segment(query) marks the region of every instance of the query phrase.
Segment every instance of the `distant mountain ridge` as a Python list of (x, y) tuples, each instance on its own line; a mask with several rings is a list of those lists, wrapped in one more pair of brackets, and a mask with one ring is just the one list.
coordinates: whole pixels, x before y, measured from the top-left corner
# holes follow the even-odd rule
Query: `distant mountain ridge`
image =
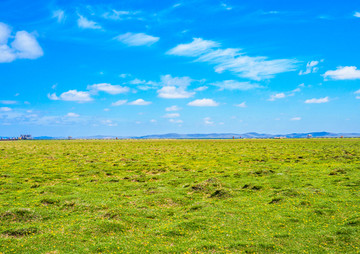
[[(73, 137), (73, 139), (117, 139), (115, 138), (122, 139), (229, 139), (236, 138), (234, 139), (245, 138), (273, 138), (277, 137), (290, 138), (306, 138), (310, 135), (314, 138), (327, 138), (350, 137), (360, 137), (360, 133), (341, 133), (319, 132), (296, 133), (284, 134), (268, 134), (252, 132), (240, 134), (232, 133), (220, 133), (198, 134), (180, 134), (176, 133), (158, 134), (149, 135), (141, 136), (124, 136), (102, 135), (89, 136), (77, 137)], [(34, 139), (39, 140), (45, 140), (68, 139), (64, 137), (38, 136), (40, 137), (34, 137)], [(10, 137), (0, 137), (2, 139), (6, 139)]]
[[(158, 134), (149, 135), (141, 136), (124, 136), (102, 135), (88, 136), (78, 137), (74, 137), (71, 139), (100, 139), (104, 140), (109, 139), (165, 139), (229, 139), (236, 138), (234, 139), (247, 138), (256, 138), (256, 139), (281, 137), (286, 138), (306, 138), (310, 135), (314, 138), (323, 138), (356, 137), (360, 137), (360, 133), (341, 133), (319, 132), (298, 133), (282, 134), (268, 134), (252, 132), (240, 134), (232, 133), (220, 133), (198, 134), (180, 134), (176, 133)], [(32, 139), (39, 140), (54, 140), (69, 139), (64, 137), (39, 136)], [(0, 139), (8, 139), (12, 137), (1, 137), (0, 135)]]

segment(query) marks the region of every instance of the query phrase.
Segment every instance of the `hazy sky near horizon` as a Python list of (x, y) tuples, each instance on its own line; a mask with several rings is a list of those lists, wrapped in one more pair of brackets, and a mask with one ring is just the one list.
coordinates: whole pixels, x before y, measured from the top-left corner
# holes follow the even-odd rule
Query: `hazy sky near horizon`
[(219, 1), (215, 0), (163, 1), (128, 0), (124, 1), (42, 0), (35, 1), (1, 0), (0, 5), (0, 136), (16, 136), (23, 134), (59, 136), (106, 135), (126, 136), (175, 132), (180, 133), (210, 133), (219, 132), (243, 133), (252, 131), (267, 133), (283, 133), (317, 131), (344, 132), (360, 132), (360, 4), (355, 1), (312, 1), (306, 0), (283, 1), (277, 0)]

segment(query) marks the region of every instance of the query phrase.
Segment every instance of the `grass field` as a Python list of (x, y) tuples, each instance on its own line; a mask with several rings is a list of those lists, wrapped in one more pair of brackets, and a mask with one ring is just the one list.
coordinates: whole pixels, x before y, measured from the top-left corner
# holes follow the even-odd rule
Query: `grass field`
[(360, 139), (324, 139), (290, 140), (244, 140), (96, 141), (34, 141), (0, 142), (0, 253), (209, 253), (360, 253)]

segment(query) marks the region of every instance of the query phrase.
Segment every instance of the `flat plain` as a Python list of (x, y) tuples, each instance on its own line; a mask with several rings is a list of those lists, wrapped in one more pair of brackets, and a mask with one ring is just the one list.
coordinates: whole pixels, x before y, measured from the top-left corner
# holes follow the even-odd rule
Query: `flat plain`
[(224, 140), (128, 140), (94, 141), (75, 140), (71, 141), (28, 141), (0, 142), (0, 253), (258, 253), (360, 253), (360, 139), (349, 139)]

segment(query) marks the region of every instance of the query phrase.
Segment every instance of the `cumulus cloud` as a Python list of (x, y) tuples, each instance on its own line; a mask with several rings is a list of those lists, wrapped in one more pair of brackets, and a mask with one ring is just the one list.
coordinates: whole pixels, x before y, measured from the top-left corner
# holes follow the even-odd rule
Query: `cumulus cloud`
[(210, 84), (220, 88), (220, 90), (241, 90), (246, 91), (244, 90), (249, 90), (257, 88), (262, 88), (261, 86), (257, 84), (253, 84), (249, 82), (240, 82), (233, 80), (224, 80), (226, 81), (217, 82)]
[(119, 100), (111, 104), (113, 106), (118, 106), (123, 105), (127, 103), (127, 100)]
[(117, 40), (129, 46), (149, 46), (157, 42), (160, 38), (145, 34), (146, 33), (128, 33), (130, 32), (123, 34), (116, 37), (114, 38)]
[(78, 117), (81, 115), (71, 112), (70, 112), (65, 116), (68, 117)]
[(11, 34), (11, 29), (7, 24), (3, 23), (0, 22), (0, 44), (7, 44), (9, 38)]
[(142, 106), (149, 105), (153, 102), (142, 100), (144, 99), (138, 99), (134, 101), (128, 103), (128, 105), (140, 105)]
[(99, 84), (95, 84), (87, 87), (87, 89), (95, 93), (101, 91), (114, 95), (128, 92), (129, 90), (129, 88), (128, 87), (124, 87), (117, 85), (112, 85), (108, 83), (101, 83)]
[(359, 18), (360, 18), (360, 12), (355, 12), (353, 16)]
[(85, 29), (101, 29), (102, 27), (100, 25), (93, 21), (89, 20), (85, 17), (81, 15), (79, 15), (79, 17), (77, 21), (78, 27)]
[(270, 60), (266, 57), (262, 56), (251, 57), (246, 55), (241, 49), (235, 48), (220, 48), (220, 44), (210, 40), (204, 40), (200, 38), (194, 38), (192, 42), (187, 44), (180, 44), (168, 51), (167, 54), (181, 56), (196, 57), (195, 61), (202, 62), (206, 62), (215, 65), (215, 71), (221, 73), (225, 71), (229, 71), (241, 77), (256, 80), (260, 80), (273, 78), (275, 74), (296, 70), (298, 61), (291, 59), (280, 59)]
[(245, 108), (247, 107), (246, 102), (243, 102), (239, 104), (235, 104), (236, 107)]
[(319, 63), (319, 61), (312, 61), (308, 62), (306, 66), (306, 70), (304, 71), (301, 70), (299, 73), (299, 75), (306, 75), (312, 73), (316, 73), (319, 69), (320, 68), (316, 67)]
[(354, 92), (356, 94), (360, 94), (360, 89)]
[(178, 113), (168, 113), (163, 116), (165, 118), (175, 118), (180, 117), (180, 114)]
[(158, 93), (158, 97), (163, 98), (170, 99), (174, 99), (187, 98), (191, 97), (196, 93), (192, 92), (185, 91), (185, 89), (181, 87), (170, 86), (166, 86), (164, 87), (163, 87), (157, 91)]
[(181, 108), (175, 105), (173, 106), (168, 107), (164, 110), (169, 111), (177, 111), (181, 110)]
[(313, 103), (317, 104), (321, 103), (325, 103), (329, 102), (329, 98), (327, 97), (323, 97), (325, 98), (317, 98), (319, 99), (315, 98), (306, 100), (305, 103), (309, 104), (313, 104)]
[(330, 70), (328, 71), (323, 75), (325, 79), (328, 78), (335, 80), (351, 80), (360, 79), (360, 70), (356, 69), (358, 68), (354, 66), (347, 66), (343, 67), (341, 66), (334, 70)]
[(212, 107), (217, 106), (220, 104), (218, 103), (212, 99), (209, 99), (205, 98), (203, 99), (198, 99), (188, 103), (187, 105), (191, 106), (204, 107)]
[(176, 99), (187, 98), (192, 97), (195, 93), (196, 92), (192, 92), (186, 91), (187, 88), (194, 80), (188, 77), (173, 77), (170, 75), (163, 75), (162, 77), (161, 75), (161, 80), (160, 85), (164, 86), (158, 90), (157, 89), (158, 97), (162, 98), (171, 99)]
[(56, 95), (56, 93), (50, 94), (48, 94), (48, 98), (51, 100), (55, 100), (72, 101), (80, 103), (89, 102), (93, 100), (90, 95), (89, 92), (73, 90), (69, 90), (69, 91), (63, 93), (59, 96)]
[(14, 38), (9, 47), (8, 42), (11, 36), (11, 31), (10, 27), (6, 24), (0, 22), (0, 63), (12, 62), (17, 59), (35, 59), (40, 57), (43, 55), (43, 51), (41, 47), (37, 41), (34, 35), (29, 33), (25, 31), (17, 31)]

